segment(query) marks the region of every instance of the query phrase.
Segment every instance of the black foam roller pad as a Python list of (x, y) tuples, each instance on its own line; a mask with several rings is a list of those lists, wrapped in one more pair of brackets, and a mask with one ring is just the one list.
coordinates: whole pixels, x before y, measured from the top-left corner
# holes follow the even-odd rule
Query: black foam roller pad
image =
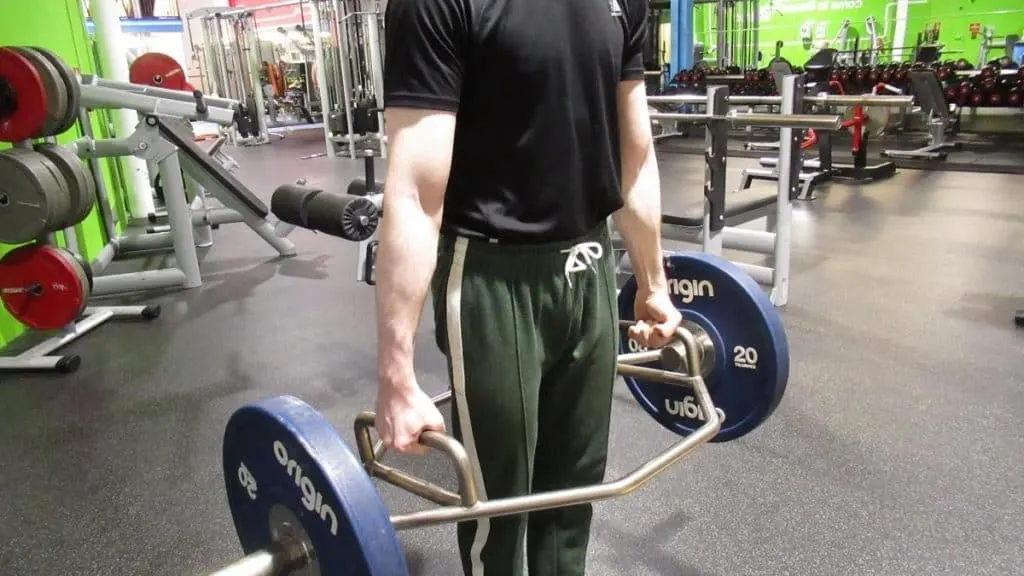
[(379, 223), (380, 212), (372, 200), (366, 197), (336, 194), (324, 192), (313, 197), (308, 203), (308, 228), (352, 241), (362, 241), (373, 235)]
[(309, 205), (314, 198), (322, 193), (322, 190), (295, 184), (284, 184), (275, 189), (271, 201), (271, 212), (281, 221), (293, 225), (308, 228), (314, 228), (309, 222)]
[(347, 187), (347, 192), (349, 195), (364, 196), (374, 193), (379, 193), (383, 191), (384, 186), (384, 182), (377, 180), (374, 183), (374, 189), (370, 190), (367, 186), (367, 181), (363, 178), (354, 178)]

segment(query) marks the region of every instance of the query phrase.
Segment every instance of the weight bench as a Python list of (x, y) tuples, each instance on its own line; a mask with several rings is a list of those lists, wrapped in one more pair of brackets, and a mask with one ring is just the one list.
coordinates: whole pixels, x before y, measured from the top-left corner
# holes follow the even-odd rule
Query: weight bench
[(961, 149), (961, 143), (946, 140), (948, 135), (954, 128), (957, 119), (947, 103), (936, 71), (930, 68), (910, 70), (908, 76), (912, 88), (922, 112), (927, 118), (928, 141), (925, 146), (911, 150), (885, 150), (881, 152), (882, 157), (901, 159), (945, 160), (947, 156), (946, 151)]
[(284, 237), (295, 228), (289, 225), (276, 226), (268, 221), (270, 209), (221, 163), (199, 146), (185, 126), (175, 125), (174, 121), (154, 115), (146, 116), (145, 122), (156, 129), (161, 137), (178, 149), (182, 171), (207, 191), (227, 208), (215, 218), (209, 217), (210, 210), (199, 213), (201, 223), (214, 225), (243, 222), (283, 256), (294, 256), (296, 252), (295, 245)]

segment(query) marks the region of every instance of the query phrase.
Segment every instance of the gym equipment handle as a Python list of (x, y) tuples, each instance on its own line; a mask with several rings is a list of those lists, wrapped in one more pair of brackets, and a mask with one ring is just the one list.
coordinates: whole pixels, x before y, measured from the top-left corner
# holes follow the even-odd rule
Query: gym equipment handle
[(815, 130), (832, 131), (841, 130), (842, 118), (836, 115), (784, 114), (758, 113), (742, 113), (734, 110), (724, 115), (714, 115), (694, 113), (670, 113), (654, 112), (649, 115), (651, 119), (698, 123), (713, 121), (722, 121), (727, 122), (737, 127), (748, 127), (810, 128)]
[(469, 457), (461, 443), (444, 433), (428, 430), (420, 434), (419, 442), (425, 446), (443, 453), (451, 460), (454, 466), (459, 486), (459, 494), (454, 493), (425, 480), (381, 463), (374, 452), (374, 445), (370, 431), (374, 427), (375, 413), (364, 410), (357, 417), (355, 423), (356, 442), (360, 457), (367, 471), (371, 475), (434, 503), (444, 506), (460, 505), (467, 508), (475, 505), (478, 501), (477, 488), (473, 478)]
[[(703, 413), (708, 415), (707, 420), (694, 432), (625, 476), (613, 481), (587, 486), (494, 500), (479, 501), (468, 458), (464, 448), (457, 440), (441, 433), (430, 431), (421, 434), (420, 443), (445, 453), (454, 463), (461, 493), (455, 494), (424, 480), (379, 463), (369, 432), (376, 414), (369, 412), (361, 413), (357, 419), (355, 431), (360, 457), (368, 473), (438, 504), (440, 508), (393, 516), (391, 520), (395, 530), (401, 530), (488, 517), (502, 516), (576, 505), (627, 495), (638, 489), (667, 468), (711, 440), (719, 431), (726, 415), (715, 407), (702, 376), (702, 342), (689, 328), (680, 328), (676, 333), (685, 358), (686, 374), (623, 364), (619, 365), (620, 373), (633, 372), (637, 376), (690, 386)], [(633, 362), (639, 357), (626, 357)]]

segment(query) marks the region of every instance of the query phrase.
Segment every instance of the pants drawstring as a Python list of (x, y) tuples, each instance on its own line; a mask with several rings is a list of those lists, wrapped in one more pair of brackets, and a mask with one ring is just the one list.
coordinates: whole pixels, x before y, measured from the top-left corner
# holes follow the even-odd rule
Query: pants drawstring
[(589, 269), (596, 274), (597, 270), (593, 267), (594, 262), (600, 260), (603, 256), (603, 247), (601, 243), (593, 241), (588, 241), (577, 244), (561, 252), (567, 254), (564, 269), (564, 273), (567, 281), (570, 287), (572, 286), (571, 274)]

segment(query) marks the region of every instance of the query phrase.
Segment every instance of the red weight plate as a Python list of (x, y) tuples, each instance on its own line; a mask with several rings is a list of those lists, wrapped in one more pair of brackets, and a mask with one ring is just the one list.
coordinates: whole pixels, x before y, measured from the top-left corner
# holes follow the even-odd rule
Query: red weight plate
[(75, 321), (83, 309), (86, 297), (81, 280), (80, 272), (72, 261), (64, 257), (54, 248), (42, 245), (25, 245), (9, 252), (0, 261), (0, 297), (8, 311), (20, 322), (34, 329), (43, 331), (60, 329)]
[(131, 63), (129, 78), (131, 83), (176, 90), (187, 90), (187, 78), (183, 67), (172, 57), (162, 53), (152, 52), (141, 55)]
[(47, 119), (49, 105), (43, 80), (30, 61), (10, 48), (0, 48), (0, 141), (9, 142), (16, 142), (29, 139), (42, 132)]

